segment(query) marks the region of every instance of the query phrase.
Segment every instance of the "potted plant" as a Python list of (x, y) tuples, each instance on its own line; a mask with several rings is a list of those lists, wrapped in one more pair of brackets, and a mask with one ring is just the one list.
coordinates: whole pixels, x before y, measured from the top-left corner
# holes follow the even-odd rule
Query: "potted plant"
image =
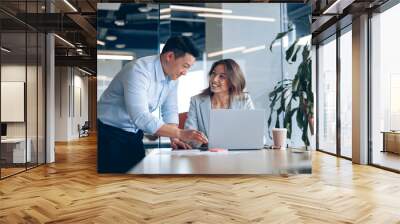
[[(278, 82), (271, 93), (269, 93), (269, 107), (271, 110), (268, 121), (268, 128), (271, 127), (272, 119), (275, 115), (276, 119), (274, 127), (279, 128), (283, 127), (287, 129), (287, 138), (291, 138), (292, 133), (293, 121), (292, 117), (296, 117), (297, 126), (302, 130), (302, 136), (301, 138), (307, 149), (310, 144), (308, 132), (309, 130), (312, 135), (314, 134), (314, 114), (313, 110), (314, 104), (314, 96), (312, 90), (312, 78), (311, 63), (310, 46), (309, 44), (303, 45), (298, 44), (300, 38), (296, 38), (285, 52), (285, 59), (289, 65), (297, 61), (299, 51), (301, 54), (301, 61), (293, 78), (294, 79), (284, 79)], [(290, 23), (286, 32), (278, 33), (270, 45), (270, 50), (272, 53), (272, 46), (276, 41), (280, 40), (294, 30)], [(280, 115), (283, 115), (283, 123), (281, 126)]]

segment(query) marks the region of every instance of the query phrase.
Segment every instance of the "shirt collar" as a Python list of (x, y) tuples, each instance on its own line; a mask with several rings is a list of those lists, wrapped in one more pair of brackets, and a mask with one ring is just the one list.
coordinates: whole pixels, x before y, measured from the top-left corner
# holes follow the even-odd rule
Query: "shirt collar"
[(159, 54), (156, 60), (155, 66), (156, 76), (157, 81), (161, 82), (164, 81), (168, 81), (170, 80), (169, 76), (167, 76), (164, 72), (162, 68), (160, 57)]

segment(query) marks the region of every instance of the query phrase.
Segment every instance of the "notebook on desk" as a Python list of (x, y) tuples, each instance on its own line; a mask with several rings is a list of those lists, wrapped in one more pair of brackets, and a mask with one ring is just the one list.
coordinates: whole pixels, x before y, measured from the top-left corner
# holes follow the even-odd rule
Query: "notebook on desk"
[(210, 114), (209, 135), (209, 139), (208, 148), (222, 148), (230, 150), (255, 150), (262, 149), (264, 145), (264, 134), (265, 114), (265, 110), (245, 110), (223, 109), (219, 109), (215, 110), (211, 110)]

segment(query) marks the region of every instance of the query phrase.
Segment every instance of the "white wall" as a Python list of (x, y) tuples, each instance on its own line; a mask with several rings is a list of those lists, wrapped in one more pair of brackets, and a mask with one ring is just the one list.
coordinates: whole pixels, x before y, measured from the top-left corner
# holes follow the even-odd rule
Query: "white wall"
[(78, 124), (82, 126), (86, 120), (88, 122), (88, 78), (77, 69), (69, 67), (56, 67), (55, 100), (55, 122), (56, 126), (55, 141), (67, 141), (79, 138), (78, 128)]

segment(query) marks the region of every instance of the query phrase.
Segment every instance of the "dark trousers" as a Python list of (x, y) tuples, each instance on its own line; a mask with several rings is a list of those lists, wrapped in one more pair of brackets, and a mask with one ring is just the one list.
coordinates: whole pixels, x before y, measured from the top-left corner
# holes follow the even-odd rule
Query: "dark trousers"
[(97, 168), (99, 173), (125, 173), (133, 167), (145, 157), (145, 152), (143, 142), (143, 132), (139, 131), (136, 133), (128, 132), (118, 128), (104, 124), (99, 120), (97, 120), (98, 126), (98, 145), (97, 164)]

